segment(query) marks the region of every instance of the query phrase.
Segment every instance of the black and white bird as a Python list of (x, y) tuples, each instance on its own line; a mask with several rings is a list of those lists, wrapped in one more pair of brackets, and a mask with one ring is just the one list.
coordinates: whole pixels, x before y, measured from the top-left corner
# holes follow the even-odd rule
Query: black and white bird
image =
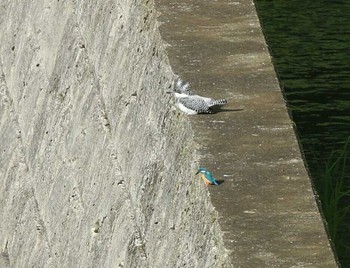
[(188, 82), (183, 82), (179, 77), (175, 82), (174, 91), (167, 93), (173, 93), (176, 98), (176, 104), (179, 109), (184, 112), (188, 114), (210, 113), (214, 112), (211, 110), (216, 106), (221, 106), (227, 103), (227, 99), (214, 99), (193, 94), (193, 93)]

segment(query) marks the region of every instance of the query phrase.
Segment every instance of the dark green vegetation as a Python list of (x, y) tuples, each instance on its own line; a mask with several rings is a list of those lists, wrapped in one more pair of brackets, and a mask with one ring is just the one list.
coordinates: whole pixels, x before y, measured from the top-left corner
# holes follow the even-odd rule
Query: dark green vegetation
[(267, 42), (273, 57), (273, 61), (288, 103), (293, 119), (296, 124), (299, 137), (314, 184), (320, 198), (324, 215), (327, 221), (329, 235), (334, 243), (342, 267), (350, 267), (350, 195), (349, 191), (350, 185), (349, 145), (347, 141), (350, 134), (350, 16), (350, 1), (278, 1), (256, 0), (256, 4)]
[(350, 231), (350, 189), (349, 184), (350, 174), (346, 172), (349, 163), (348, 154), (349, 154), (350, 138), (349, 138), (342, 151), (333, 151), (326, 165), (324, 174), (322, 178), (323, 184), (319, 185), (318, 189), (319, 195), (322, 205), (322, 209), (327, 222), (328, 232), (335, 246), (344, 267), (348, 267), (350, 259), (350, 241), (349, 237)]

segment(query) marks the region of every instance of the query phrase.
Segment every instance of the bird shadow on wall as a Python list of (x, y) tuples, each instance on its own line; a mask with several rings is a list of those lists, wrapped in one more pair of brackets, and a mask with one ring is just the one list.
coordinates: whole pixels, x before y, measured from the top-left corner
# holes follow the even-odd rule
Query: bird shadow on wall
[(219, 184), (217, 185), (220, 185), (226, 181), (223, 180), (217, 180), (215, 181)]
[(223, 109), (220, 107), (215, 107), (211, 108), (212, 115), (213, 114), (225, 112), (238, 112), (243, 110), (245, 110), (241, 108), (233, 109)]

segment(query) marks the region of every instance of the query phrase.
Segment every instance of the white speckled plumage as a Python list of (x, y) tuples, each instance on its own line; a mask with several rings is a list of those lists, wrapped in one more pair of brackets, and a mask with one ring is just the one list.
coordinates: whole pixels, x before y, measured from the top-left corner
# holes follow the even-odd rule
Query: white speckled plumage
[(188, 82), (183, 82), (179, 77), (175, 82), (174, 92), (173, 92), (177, 100), (176, 104), (180, 110), (188, 114), (208, 113), (212, 113), (211, 108), (215, 106), (219, 106), (223, 105), (227, 103), (227, 99), (220, 99), (216, 100), (214, 99), (193, 94), (191, 90)]

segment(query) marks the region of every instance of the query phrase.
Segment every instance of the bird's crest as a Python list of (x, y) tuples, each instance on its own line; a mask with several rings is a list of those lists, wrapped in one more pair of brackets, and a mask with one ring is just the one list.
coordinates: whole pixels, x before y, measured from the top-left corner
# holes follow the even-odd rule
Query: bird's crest
[(180, 94), (191, 95), (193, 94), (191, 90), (190, 85), (188, 82), (184, 82), (181, 78), (177, 78), (175, 82), (175, 86), (174, 90), (175, 92)]

